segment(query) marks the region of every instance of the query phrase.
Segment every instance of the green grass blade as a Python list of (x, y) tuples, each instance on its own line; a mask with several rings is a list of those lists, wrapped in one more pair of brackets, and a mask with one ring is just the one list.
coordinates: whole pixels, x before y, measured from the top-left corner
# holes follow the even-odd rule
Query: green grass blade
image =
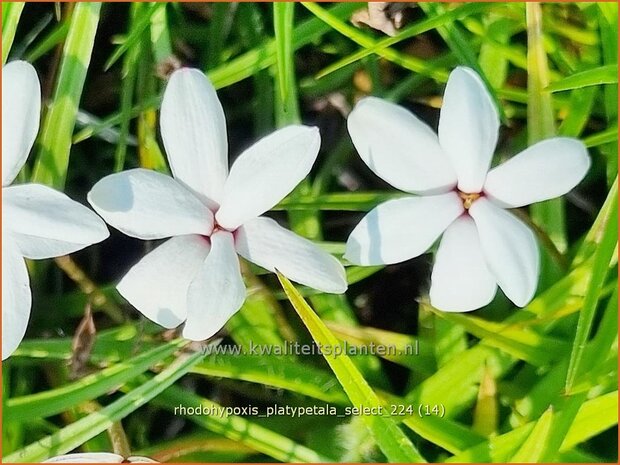
[(348, 399), (332, 374), (299, 361), (295, 358), (263, 355), (257, 359), (257, 355), (237, 355), (233, 356), (216, 354), (210, 357), (194, 368), (191, 372), (206, 376), (240, 380), (286, 390), (327, 402), (342, 405), (348, 405)]
[(609, 270), (610, 262), (617, 246), (618, 234), (618, 199), (615, 195), (609, 208), (609, 218), (603, 231), (599, 246), (594, 253), (592, 268), (592, 272), (584, 300), (583, 307), (580, 313), (567, 374), (565, 388), (569, 394), (579, 370), (585, 346), (589, 336), (600, 297), (604, 286), (604, 282)]
[(150, 19), (150, 36), (154, 59), (155, 63), (160, 63), (171, 56), (173, 53), (171, 43), (170, 32), (168, 24), (168, 14), (165, 6), (155, 10)]
[(123, 362), (116, 364), (97, 373), (89, 375), (73, 383), (54, 389), (38, 393), (9, 399), (3, 409), (3, 421), (11, 421), (27, 422), (37, 418), (43, 418), (60, 413), (76, 406), (85, 401), (93, 399), (109, 391), (144, 372), (150, 367), (166, 358), (185, 345), (186, 341), (177, 340), (150, 350), (138, 356)]
[(86, 76), (90, 61), (101, 8), (101, 4), (84, 2), (76, 5), (71, 17), (68, 35), (63, 50), (55, 91), (48, 111), (43, 122), (40, 135), (39, 152), (34, 169), (33, 180), (39, 183), (50, 185), (57, 188), (64, 188), (69, 159), (72, 136)]
[(558, 81), (554, 82), (547, 86), (546, 90), (550, 92), (564, 91), (566, 90), (577, 89), (604, 84), (618, 84), (618, 64), (602, 66), (571, 75)]
[(374, 47), (366, 47), (328, 66), (316, 75), (316, 79), (321, 79), (376, 52), (377, 54), (377, 50), (386, 48), (408, 39), (437, 28), (441, 26), (446, 26), (455, 21), (485, 10), (490, 5), (482, 3), (469, 3), (460, 5), (451, 10), (445, 12), (436, 16), (429, 17), (405, 27), (401, 30), (393, 37), (388, 37), (381, 39), (376, 42)]
[(617, 390), (587, 401), (581, 406), (572, 424), (560, 449), (561, 452), (569, 450), (579, 444), (597, 435), (613, 426), (618, 424), (618, 392)]
[(537, 366), (544, 366), (551, 362), (560, 358), (568, 350), (568, 343), (560, 339), (542, 335), (522, 325), (504, 324), (486, 320), (472, 315), (435, 311), (438, 316), (461, 326), (467, 331), (481, 339), (485, 339), (485, 343), (498, 348), (515, 357)]
[(592, 226), (586, 235), (576, 254), (572, 264), (575, 267), (580, 266), (593, 255), (600, 245), (604, 232), (608, 225), (613, 213), (613, 206), (617, 200), (618, 194), (618, 184), (617, 179), (612, 185), (602, 206)]
[[(251, 76), (258, 70), (262, 70), (275, 64), (277, 54), (275, 41), (271, 40), (260, 46), (255, 48), (209, 72), (208, 75), (216, 88), (227, 87)], [(294, 41), (293, 45), (294, 51), (314, 41), (332, 29), (317, 18), (311, 18), (295, 28), (293, 33)], [(337, 18), (348, 18), (355, 9), (359, 8), (359, 4), (345, 2), (337, 4), (328, 10)]]
[[(618, 125), (612, 125), (612, 126), (604, 130), (586, 137), (583, 141), (589, 148), (603, 145), (608, 144), (617, 144), (618, 138)], [(617, 170), (615, 174), (613, 175), (617, 174)]]
[(109, 58), (104, 65), (104, 71), (108, 70), (132, 47), (142, 39), (142, 34), (149, 29), (152, 16), (160, 9), (164, 9), (167, 5), (164, 3), (153, 3), (148, 6), (147, 10), (137, 18), (135, 23), (131, 28), (129, 33), (121, 45), (118, 46)]
[[(305, 463), (320, 462), (324, 463), (333, 462), (334, 458), (328, 458), (305, 446), (295, 442), (284, 436), (236, 415), (189, 415), (188, 419), (202, 427), (233, 440), (241, 443), (274, 459), (282, 462)], [(172, 411), (180, 405), (188, 408), (201, 409), (205, 411), (220, 411), (223, 407), (208, 399), (202, 398), (186, 390), (172, 385), (156, 399), (157, 403)]]
[(401, 193), (376, 192), (356, 192), (354, 193), (342, 193), (324, 194), (312, 197), (287, 197), (272, 209), (275, 210), (314, 210), (319, 209), (327, 211), (369, 211), (378, 205), (389, 200), (403, 197), (409, 195)]
[(346, 23), (337, 17), (331, 12), (312, 2), (302, 2), (302, 5), (312, 12), (315, 16), (323, 21), (339, 33), (365, 48), (375, 50), (376, 54), (405, 68), (410, 70), (427, 76), (440, 82), (447, 82), (448, 71), (429, 67), (426, 61), (410, 55), (402, 54), (389, 47), (382, 48), (378, 47), (376, 41), (353, 26)]
[(285, 113), (289, 112), (289, 106), (294, 104), (298, 99), (289, 99), (289, 94), (295, 85), (295, 81), (291, 82), (291, 78), (294, 74), (293, 35), (293, 24), (295, 3), (291, 2), (278, 2), (273, 4), (274, 25), (276, 48), (277, 79), (280, 98)]
[(32, 62), (39, 59), (55, 47), (62, 43), (66, 39), (69, 29), (69, 21), (66, 20), (59, 24), (40, 41), (31, 49), (27, 53), (25, 57), (27, 61)]
[(548, 409), (536, 423), (528, 437), (511, 459), (510, 462), (521, 463), (535, 463), (539, 462), (543, 454), (551, 429), (553, 417), (553, 409)]
[(16, 31), (25, 3), (23, 2), (7, 2), (2, 5), (2, 66), (5, 64), (12, 46)]
[[(528, 124), (528, 144), (532, 145), (539, 141), (555, 135), (555, 123), (551, 93), (546, 90), (549, 82), (549, 71), (542, 27), (542, 19), (543, 15), (541, 5), (537, 3), (526, 3), (526, 13), (528, 44), (527, 62), (528, 66), (528, 104), (527, 108)], [(565, 227), (565, 212), (564, 201), (561, 197), (532, 205), (530, 209), (533, 221), (546, 232), (560, 252), (564, 252), (567, 247), (567, 243)], [(540, 289), (545, 289), (560, 276), (560, 270), (546, 251), (541, 258)]]
[[(392, 418), (380, 416), (362, 416), (364, 421), (377, 444), (388, 459), (393, 462), (412, 463), (426, 462), (419, 453), (408, 438), (403, 433)], [(382, 404), (376, 395), (351, 361), (349, 357), (345, 355), (338, 356), (331, 353), (323, 354), (353, 405), (381, 409)], [(334, 348), (340, 344), (336, 338), (309, 306), (287, 278), (278, 273), (278, 277), (291, 303), (315, 341), (322, 346)]]
[(63, 428), (56, 433), (39, 440), (3, 458), (3, 462), (32, 462), (37, 463), (51, 457), (69, 452), (108, 428), (160, 394), (205, 357), (201, 351), (188, 355), (182, 356), (156, 376), (151, 379), (101, 410), (91, 414)]
[[(587, 401), (581, 405), (561, 447), (559, 452), (565, 452), (616, 424), (618, 420), (618, 392), (614, 391)], [(461, 453), (447, 459), (445, 463), (498, 463), (507, 462), (519, 449), (531, 434), (537, 422), (530, 422), (519, 426), (506, 433), (491, 438)], [(540, 428), (544, 432), (544, 423)], [(556, 413), (561, 414), (562, 410)]]
[[(121, 119), (119, 131), (119, 138), (116, 148), (115, 155), (114, 172), (119, 172), (123, 170), (125, 163), (131, 118), (131, 111), (134, 95), (138, 65), (138, 60), (141, 53), (141, 41), (136, 41), (134, 45), (128, 48), (123, 61), (122, 78), (120, 97), (120, 101)], [(130, 6), (131, 16), (129, 27), (132, 30), (136, 24), (140, 22), (143, 14), (144, 3), (135, 3)]]

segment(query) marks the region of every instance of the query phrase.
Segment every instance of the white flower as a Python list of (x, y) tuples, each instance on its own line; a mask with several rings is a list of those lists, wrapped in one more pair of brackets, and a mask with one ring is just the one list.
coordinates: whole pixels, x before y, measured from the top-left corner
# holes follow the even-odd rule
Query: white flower
[(403, 108), (379, 99), (370, 97), (363, 99), (349, 116), (348, 128), (354, 144), (364, 162), (379, 176), (396, 188), (416, 195), (385, 202), (371, 211), (354, 230), (348, 240), (345, 257), (355, 264), (369, 265), (397, 263), (421, 255), (442, 235), (431, 278), (430, 298), (432, 306), (445, 311), (471, 311), (487, 305), (493, 298), (499, 285), (507, 297), (518, 306), (525, 306), (535, 294), (539, 272), (539, 255), (535, 236), (529, 228), (505, 209), (518, 207), (564, 195), (582, 180), (591, 164), (585, 146), (576, 139), (557, 137), (537, 143), (496, 168), (489, 170), (498, 135), (500, 122), (496, 108), (479, 76), (468, 68), (456, 68), (450, 75), (445, 91), (437, 135), (414, 115)]
[(46, 460), (41, 463), (159, 463), (149, 458), (138, 456), (133, 456), (126, 459), (120, 455), (112, 453), (97, 452), (99, 453), (77, 453), (58, 456)]
[(347, 287), (344, 270), (339, 261), (307, 240), (279, 226), (274, 220), (259, 216), (279, 202), (309, 173), (319, 151), (320, 137), (317, 129), (304, 126), (287, 126), (262, 139), (239, 156), (228, 173), (227, 137), (224, 113), (213, 86), (201, 71), (186, 68), (174, 72), (165, 90), (161, 111), (161, 133), (174, 178), (148, 170), (136, 169), (108, 176), (97, 183), (89, 194), (89, 200), (97, 212), (111, 225), (130, 236), (146, 240), (173, 237), (146, 256), (126, 274), (117, 287), (121, 295), (148, 318), (167, 328), (174, 328), (185, 322), (183, 336), (192, 340), (204, 340), (215, 334), (242, 305), (246, 295), (237, 254), (270, 271), (278, 270), (292, 280), (328, 293), (343, 293)]
[(109, 235), (104, 222), (93, 212), (86, 207), (70, 199), (64, 194), (39, 184), (27, 184), (8, 187), (17, 175), (25, 162), (38, 132), (41, 102), (40, 87), (36, 72), (30, 64), (22, 61), (13, 61), (2, 68), (2, 297), (2, 359), (9, 357), (23, 339), (29, 319), (32, 299), (25, 259), (43, 259), (66, 255), (103, 240)]

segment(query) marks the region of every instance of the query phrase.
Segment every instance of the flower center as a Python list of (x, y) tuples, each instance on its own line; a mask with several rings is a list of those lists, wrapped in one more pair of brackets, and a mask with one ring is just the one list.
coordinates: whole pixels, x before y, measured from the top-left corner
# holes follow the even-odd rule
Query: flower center
[(457, 191), (457, 192), (463, 203), (463, 206), (467, 211), (477, 199), (481, 197), (482, 193), (466, 193), (459, 191)]

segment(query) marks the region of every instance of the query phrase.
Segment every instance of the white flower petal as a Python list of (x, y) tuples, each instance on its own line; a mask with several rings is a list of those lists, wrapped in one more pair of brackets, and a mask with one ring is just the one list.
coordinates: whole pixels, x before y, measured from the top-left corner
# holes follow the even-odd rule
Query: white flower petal
[(30, 316), (32, 298), (29, 283), (29, 279), (26, 265), (11, 234), (3, 229), (2, 260), (2, 360), (7, 359), (18, 347), (24, 336)]
[(582, 142), (576, 139), (559, 137), (542, 141), (528, 148), (501, 165), (493, 169), (488, 173), (484, 189), (487, 194), (504, 206), (514, 208), (554, 198), (565, 194), (577, 185), (585, 176), (591, 164), (586, 147)]
[(12, 182), (22, 168), (33, 145), (39, 128), (41, 101), (41, 93), (39, 81), (35, 70), (29, 63), (22, 61), (14, 61), (3, 67), (2, 72), (2, 185), (7, 186)]
[(345, 258), (355, 264), (366, 265), (393, 264), (413, 258), (425, 252), (441, 234), (464, 210), (462, 202), (456, 193), (450, 192), (442, 195), (418, 197), (409, 197), (388, 201), (378, 206), (367, 214), (352, 232), (347, 242)]
[(129, 271), (118, 284), (117, 289), (121, 295), (147, 318), (166, 328), (175, 328), (187, 319), (187, 295), (190, 284), (198, 273), (209, 252), (210, 247), (208, 239), (195, 235), (173, 237), (149, 253), (134, 266)]
[(130, 236), (147, 240), (164, 238), (179, 235), (194, 234), (209, 235), (213, 228), (213, 213), (196, 196), (173, 178), (154, 171), (142, 169), (135, 169), (107, 176), (98, 182), (88, 194), (88, 200), (96, 211), (112, 226)]
[(225, 116), (213, 85), (203, 73), (195, 69), (183, 68), (174, 72), (171, 76), (165, 90), (161, 107), (160, 123), (163, 142), (174, 177), (202, 196), (213, 209), (219, 204), (228, 171), (228, 148)]
[(276, 131), (260, 140), (240, 155), (233, 165), (225, 185), (221, 207), (216, 214), (217, 222), (226, 228), (233, 229), (239, 226), (249, 219), (257, 217), (274, 206), (294, 189), (310, 171), (318, 154), (320, 146), (320, 137), (318, 128), (298, 125), (291, 125)]
[(537, 287), (539, 272), (539, 251), (534, 233), (523, 223), (507, 211), (496, 206), (490, 201), (483, 197), (474, 202), (469, 211), (476, 223), (484, 255), (488, 266), (500, 287), (509, 299), (518, 306), (522, 307), (528, 304), (534, 295)]
[(482, 252), (479, 236), (474, 221), (467, 215), (462, 215), (449, 226), (444, 233), (437, 252), (431, 277), (430, 300), (433, 307), (446, 312), (465, 312), (475, 310), (485, 306), (492, 301), (496, 293), (497, 287), (495, 279), (488, 268)]
[(269, 218), (261, 217), (250, 220), (237, 230), (235, 243), (237, 251), (243, 257), (261, 267), (273, 272), (277, 270), (293, 281), (324, 292), (340, 294), (346, 292), (347, 284), (344, 268), (336, 258), (321, 249), (310, 241), (282, 227), (275, 221)]
[(238, 257), (235, 251), (233, 235), (229, 232), (220, 230), (215, 232), (211, 237), (211, 250), (190, 286), (188, 293), (188, 306), (187, 321), (183, 330), (183, 336), (190, 340), (199, 341), (207, 339), (217, 333), (234, 314), (241, 308), (246, 296), (246, 290), (242, 279)]
[(78, 453), (63, 455), (51, 458), (42, 462), (43, 463), (117, 463), (121, 463), (125, 460), (123, 457), (117, 454), (99, 452), (97, 453)]
[(420, 194), (440, 193), (449, 190), (456, 185), (456, 174), (439, 143), (437, 134), (408, 110), (402, 107), (375, 97), (367, 97), (360, 101), (348, 117), (347, 124), (351, 138), (360, 156), (374, 173), (396, 188), (408, 192)]
[(464, 192), (471, 193), (481, 192), (497, 142), (500, 122), (497, 109), (485, 85), (479, 76), (469, 68), (458, 67), (450, 74), (443, 98), (438, 130), (440, 144), (450, 159), (457, 175), (459, 189)]
[(72, 200), (63, 193), (39, 184), (25, 184), (3, 188), (3, 221), (13, 235), (21, 254), (27, 258), (36, 259), (50, 258), (69, 254), (106, 239), (109, 235), (106, 225), (95, 213), (86, 207)]

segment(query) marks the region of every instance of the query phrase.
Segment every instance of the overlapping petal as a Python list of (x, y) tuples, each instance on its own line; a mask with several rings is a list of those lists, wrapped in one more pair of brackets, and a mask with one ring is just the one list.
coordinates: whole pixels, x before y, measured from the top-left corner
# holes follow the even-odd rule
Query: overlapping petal
[(442, 195), (418, 197), (408, 197), (389, 201), (380, 205), (367, 214), (352, 232), (347, 242), (345, 258), (355, 264), (366, 265), (390, 264), (404, 261), (424, 253), (437, 239), (441, 234), (464, 210), (459, 196), (454, 191)]
[(3, 229), (2, 246), (2, 360), (8, 358), (15, 350), (23, 339), (30, 316), (32, 298), (29, 283), (29, 278), (25, 262), (19, 251), (11, 233)]
[(228, 149), (226, 123), (223, 109), (213, 86), (207, 77), (197, 69), (183, 68), (172, 73), (165, 90), (161, 108), (160, 122), (162, 137), (171, 169), (175, 177), (204, 198), (212, 209), (219, 204), (228, 171)]
[(571, 138), (559, 137), (545, 140), (535, 144), (489, 172), (484, 186), (485, 192), (502, 205), (510, 208), (523, 206), (557, 197), (565, 194), (575, 187), (585, 176), (591, 164), (585, 145), (581, 141)]
[(39, 128), (41, 101), (41, 93), (39, 81), (35, 70), (29, 63), (22, 61), (14, 61), (3, 67), (2, 74), (2, 185), (7, 186), (12, 182), (22, 168), (33, 145)]
[(468, 68), (458, 67), (450, 74), (443, 98), (438, 130), (439, 139), (441, 146), (449, 157), (458, 177), (458, 187), (461, 191), (469, 193), (479, 192), (483, 186), (497, 142), (500, 122), (497, 109), (482, 80), (475, 72)]
[(185, 321), (187, 317), (187, 297), (190, 284), (197, 275), (209, 252), (210, 246), (206, 238), (195, 235), (173, 237), (152, 251), (131, 268), (118, 284), (117, 288), (120, 294), (145, 316), (165, 328), (175, 328)]
[(347, 122), (349, 133), (360, 156), (374, 173), (398, 189), (411, 193), (426, 194), (445, 192), (456, 185), (456, 174), (438, 141), (437, 134), (410, 112), (400, 106), (375, 97), (367, 97), (359, 102), (349, 116)]
[(483, 255), (479, 237), (475, 223), (468, 215), (463, 215), (455, 220), (446, 230), (442, 237), (436, 256), (431, 278), (430, 299), (432, 305), (439, 310), (450, 312), (465, 312), (475, 310), (484, 306), (491, 302), (496, 293), (497, 285), (494, 277), (489, 270)]
[(274, 206), (294, 189), (310, 171), (317, 157), (320, 146), (320, 137), (318, 128), (298, 125), (291, 125), (276, 131), (260, 140), (240, 155), (233, 165), (225, 185), (221, 206), (216, 215), (217, 222), (226, 228), (232, 229), (236, 228), (248, 220), (257, 217)]
[(16, 246), (24, 257), (35, 259), (43, 259), (69, 254), (95, 243), (101, 242), (109, 236), (106, 225), (96, 214), (86, 207), (72, 200), (64, 194), (46, 186), (35, 184), (25, 184), (3, 188), (3, 221), (6, 227), (13, 235)]
[(95, 210), (111, 225), (129, 236), (147, 240), (164, 238), (179, 235), (196, 234), (209, 235), (213, 228), (213, 215), (210, 209), (191, 192), (173, 178), (154, 171), (142, 169), (134, 169), (105, 177), (96, 184), (88, 194), (88, 199)]
[(510, 213), (496, 206), (486, 198), (479, 198), (468, 211), (475, 221), (479, 234), (483, 252), (488, 266), (500, 287), (509, 299), (518, 306), (523, 307), (531, 300), (535, 293), (539, 275), (540, 262), (538, 248), (534, 234), (528, 227)]
[(342, 293), (346, 291), (347, 285), (344, 268), (336, 258), (321, 249), (310, 241), (280, 226), (272, 219), (261, 217), (246, 222), (236, 233), (236, 249), (241, 256), (263, 268), (273, 272), (277, 270), (294, 281), (324, 292), (333, 293)]
[(246, 291), (241, 275), (239, 261), (234, 246), (234, 241), (232, 233), (220, 230), (213, 233), (211, 237), (211, 251), (201, 266), (196, 276), (190, 285), (188, 293), (187, 319), (183, 332), (183, 336), (190, 340), (199, 341), (207, 339), (217, 333), (232, 316), (241, 308), (246, 296)]

